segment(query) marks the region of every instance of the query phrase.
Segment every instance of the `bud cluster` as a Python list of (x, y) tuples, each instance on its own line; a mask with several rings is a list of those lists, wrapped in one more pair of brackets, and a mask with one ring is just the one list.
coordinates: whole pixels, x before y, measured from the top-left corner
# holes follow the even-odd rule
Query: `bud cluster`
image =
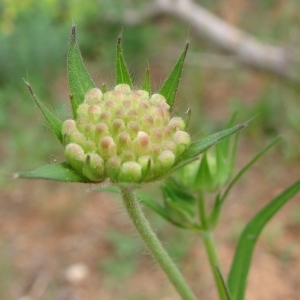
[(154, 94), (150, 97), (148, 92), (143, 90), (133, 91), (125, 84), (119, 84), (112, 91), (108, 91), (103, 94), (99, 89), (94, 88), (87, 92), (83, 103), (78, 106), (76, 120), (66, 120), (61, 128), (65, 143), (65, 155), (68, 162), (76, 171), (94, 182), (100, 182), (106, 179), (116, 182), (130, 182), (137, 183), (150, 180), (160, 176), (167, 172), (174, 164), (176, 160), (190, 144), (190, 135), (185, 131), (185, 122), (179, 117), (170, 118), (169, 107), (164, 97), (159, 94)]

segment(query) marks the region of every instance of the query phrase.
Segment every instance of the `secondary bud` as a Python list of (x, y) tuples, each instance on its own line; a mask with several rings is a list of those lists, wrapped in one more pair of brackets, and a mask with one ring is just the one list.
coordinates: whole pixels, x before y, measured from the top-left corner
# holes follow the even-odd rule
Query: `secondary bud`
[(87, 104), (98, 104), (102, 99), (103, 95), (100, 89), (96, 88), (94, 88), (90, 90), (85, 94), (85, 97), (84, 102)]

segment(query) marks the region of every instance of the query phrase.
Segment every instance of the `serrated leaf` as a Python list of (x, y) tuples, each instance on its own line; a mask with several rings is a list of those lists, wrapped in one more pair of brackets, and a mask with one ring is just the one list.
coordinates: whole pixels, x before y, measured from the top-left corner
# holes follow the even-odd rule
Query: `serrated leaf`
[(62, 123), (38, 98), (35, 94), (31, 86), (28, 82), (24, 80), (34, 100), (42, 112), (48, 123), (51, 129), (60, 142), (63, 143), (63, 137), (61, 131), (62, 127)]
[(300, 189), (300, 181), (297, 181), (269, 203), (247, 224), (240, 237), (231, 268), (228, 279), (228, 285), (232, 300), (243, 300), (245, 292), (246, 284), (249, 270), (255, 245), (260, 233), (268, 222), (283, 205), (295, 195)]
[(179, 84), (183, 68), (184, 61), (186, 56), (189, 45), (189, 43), (186, 43), (185, 49), (174, 67), (168, 77), (163, 84), (159, 92), (159, 94), (163, 95), (166, 99), (167, 102), (170, 106), (171, 111), (172, 109)]
[(88, 179), (78, 174), (65, 162), (61, 163), (46, 165), (38, 168), (32, 171), (18, 173), (16, 177), (18, 178), (37, 179), (43, 179), (59, 181), (70, 182), (81, 182), (85, 183), (90, 182)]
[(121, 84), (128, 84), (132, 89), (132, 81), (127, 67), (124, 59), (122, 47), (122, 36), (120, 35), (119, 34), (117, 42), (116, 57), (116, 85)]
[(181, 161), (192, 159), (196, 157), (203, 152), (218, 142), (231, 135), (241, 129), (248, 125), (247, 124), (247, 123), (243, 124), (239, 124), (235, 126), (217, 133), (211, 135), (197, 141), (193, 142), (180, 158), (180, 162)]
[(75, 23), (72, 27), (72, 31), (70, 41), (68, 56), (67, 60), (68, 70), (68, 77), (70, 92), (70, 97), (72, 108), (74, 118), (76, 118), (76, 111), (78, 106), (83, 103), (85, 94), (91, 89), (95, 87), (95, 85), (90, 76), (84, 64), (77, 41), (76, 32), (76, 26)]
[(146, 71), (144, 82), (142, 88), (144, 90), (148, 92), (150, 96), (151, 91), (150, 82), (150, 72), (149, 67)]

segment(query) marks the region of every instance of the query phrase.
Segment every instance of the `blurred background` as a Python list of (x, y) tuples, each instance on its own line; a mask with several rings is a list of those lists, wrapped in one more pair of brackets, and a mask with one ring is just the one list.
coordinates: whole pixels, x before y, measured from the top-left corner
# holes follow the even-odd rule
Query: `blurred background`
[[(97, 1), (51, 0), (0, 0), (0, 281), (0, 299), (67, 299), (130, 299), (180, 299), (146, 251), (122, 210), (120, 199), (107, 194), (92, 194), (89, 185), (13, 179), (14, 173), (35, 168), (43, 164), (64, 160), (61, 147), (49, 130), (43, 117), (31, 98), (23, 80), (28, 80), (41, 100), (63, 120), (70, 116), (69, 94), (66, 70), (66, 59), (72, 22), (77, 24), (78, 41), (86, 64), (96, 84), (101, 87), (104, 82), (111, 89), (114, 84), (114, 60), (117, 35), (122, 31), (124, 54), (136, 87), (141, 86), (145, 70), (149, 65), (151, 73), (152, 91), (157, 91), (179, 56), (187, 39), (191, 43), (177, 97), (176, 112), (180, 115), (192, 107), (190, 131), (194, 138), (222, 130), (234, 111), (238, 112), (238, 123), (256, 117), (242, 133), (238, 150), (237, 169), (245, 164), (275, 136), (281, 135), (283, 140), (245, 175), (228, 200), (216, 236), (225, 275), (228, 272), (238, 236), (251, 216), (285, 188), (300, 177), (300, 69), (299, 0), (271, 0), (133, 1), (101, 0)], [(296, 299), (300, 293), (300, 245), (299, 241), (300, 219), (300, 196), (293, 199), (268, 225), (257, 245), (250, 274), (246, 300)], [(213, 282), (199, 237), (171, 226), (146, 209), (144, 210), (164, 244), (185, 275), (199, 299), (216, 299)]]

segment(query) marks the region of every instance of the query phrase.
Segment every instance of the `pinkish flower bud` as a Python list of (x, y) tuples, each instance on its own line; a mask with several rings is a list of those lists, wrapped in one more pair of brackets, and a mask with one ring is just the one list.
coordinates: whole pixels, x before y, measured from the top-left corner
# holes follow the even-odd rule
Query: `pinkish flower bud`
[(102, 138), (98, 146), (101, 157), (105, 158), (106, 159), (110, 157), (115, 156), (117, 153), (117, 147), (112, 137), (109, 136)]
[(139, 131), (136, 138), (133, 141), (133, 151), (137, 154), (135, 155), (140, 156), (147, 153), (150, 141), (148, 134), (142, 131)]
[(62, 133), (63, 137), (65, 135), (70, 135), (73, 131), (77, 132), (78, 130), (76, 126), (76, 124), (74, 120), (67, 120), (63, 123), (62, 128)]
[(90, 105), (89, 109), (88, 110), (88, 116), (90, 121), (94, 123), (97, 123), (99, 119), (101, 113), (101, 109), (100, 106), (93, 104), (95, 105)]
[(90, 105), (94, 104), (98, 104), (102, 99), (103, 95), (100, 89), (96, 88), (94, 88), (90, 90), (85, 94), (85, 98), (84, 101), (85, 103)]

